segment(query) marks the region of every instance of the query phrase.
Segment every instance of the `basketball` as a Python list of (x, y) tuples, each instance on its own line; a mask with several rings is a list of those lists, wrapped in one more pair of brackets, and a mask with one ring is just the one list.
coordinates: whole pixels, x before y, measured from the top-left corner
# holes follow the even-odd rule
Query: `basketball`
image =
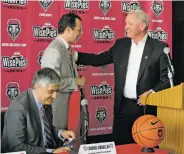
[(158, 117), (151, 115), (144, 115), (140, 117), (134, 122), (132, 129), (132, 134), (133, 138), (137, 144), (143, 147), (147, 148), (151, 148), (155, 147), (160, 144), (164, 137), (164, 135), (165, 131), (164, 126), (160, 119)]

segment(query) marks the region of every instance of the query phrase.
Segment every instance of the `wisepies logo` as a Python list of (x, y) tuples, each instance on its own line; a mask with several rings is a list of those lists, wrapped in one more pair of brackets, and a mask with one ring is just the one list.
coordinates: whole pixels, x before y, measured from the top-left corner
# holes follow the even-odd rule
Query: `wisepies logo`
[(64, 7), (67, 9), (71, 9), (84, 10), (88, 10), (89, 8), (89, 0), (65, 0)]
[(4, 4), (13, 5), (17, 5), (24, 6), (28, 4), (28, 1), (26, 0), (2, 0), (3, 5)]
[(161, 27), (157, 27), (155, 31), (151, 30), (148, 31), (148, 34), (151, 38), (160, 40), (164, 41), (168, 40), (168, 33), (163, 30), (162, 29)]
[(105, 82), (103, 82), (99, 85), (92, 85), (90, 86), (91, 96), (93, 96), (93, 99), (107, 99), (112, 97), (112, 87), (108, 84), (106, 83), (108, 82), (103, 81)]
[(141, 6), (137, 0), (133, 0), (130, 2), (125, 1), (127, 0), (122, 0), (121, 7), (122, 12), (129, 12), (135, 10), (141, 9)]

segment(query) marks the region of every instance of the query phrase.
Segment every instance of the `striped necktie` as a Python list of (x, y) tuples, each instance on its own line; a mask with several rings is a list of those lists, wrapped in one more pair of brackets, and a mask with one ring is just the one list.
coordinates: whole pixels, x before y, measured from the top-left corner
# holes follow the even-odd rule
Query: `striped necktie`
[(70, 62), (72, 67), (72, 72), (73, 70), (74, 77), (76, 77), (75, 70), (73, 64), (73, 62), (72, 49), (70, 45), (68, 48), (68, 50), (70, 58)]
[(54, 147), (53, 146), (53, 138), (50, 125), (49, 126), (49, 122), (47, 118), (45, 113), (44, 106), (43, 106), (41, 110), (44, 127), (45, 141), (45, 147), (50, 148)]

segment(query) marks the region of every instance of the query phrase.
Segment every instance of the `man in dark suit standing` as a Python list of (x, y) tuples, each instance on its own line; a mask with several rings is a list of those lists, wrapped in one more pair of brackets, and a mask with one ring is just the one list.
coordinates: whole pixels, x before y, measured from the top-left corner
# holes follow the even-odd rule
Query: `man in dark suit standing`
[[(131, 132), (133, 123), (139, 116), (143, 115), (144, 108), (141, 103), (141, 96), (146, 96), (152, 92), (156, 92), (169, 87), (168, 76), (168, 72), (167, 68), (168, 64), (167, 58), (163, 51), (164, 48), (168, 46), (166, 43), (150, 38), (147, 33), (147, 28), (148, 30), (150, 20), (148, 14), (140, 10), (136, 10), (128, 13), (126, 19), (126, 24), (125, 28), (127, 37), (116, 40), (115, 44), (107, 51), (101, 53), (97, 55), (93, 54), (74, 52), (76, 59), (77, 63), (85, 65), (99, 66), (114, 63), (115, 85), (115, 91), (114, 114), (113, 133), (114, 139), (116, 144), (126, 144), (134, 142), (132, 136)], [(156, 108), (150, 107), (153, 114), (156, 114)], [(148, 106), (146, 111), (149, 111)]]
[(7, 152), (26, 151), (27, 154), (34, 154), (46, 152), (50, 152), (57, 153), (71, 150), (68, 148), (62, 147), (58, 148), (56, 147), (61, 146), (61, 141), (64, 138), (70, 138), (74, 139), (75, 135), (73, 131), (61, 130), (56, 130), (52, 125), (52, 113), (51, 104), (53, 100), (56, 96), (56, 91), (60, 88), (61, 79), (58, 75), (53, 69), (47, 68), (43, 68), (36, 73), (32, 81), (32, 88), (25, 91), (15, 98), (11, 103), (5, 115), (5, 121), (2, 139), (2, 152)]

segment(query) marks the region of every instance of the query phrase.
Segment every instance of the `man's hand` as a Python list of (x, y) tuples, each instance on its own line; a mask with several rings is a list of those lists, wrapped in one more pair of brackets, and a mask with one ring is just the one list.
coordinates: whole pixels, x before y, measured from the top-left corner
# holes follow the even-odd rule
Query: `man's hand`
[(66, 139), (72, 138), (73, 141), (76, 137), (74, 132), (72, 131), (64, 130), (61, 132), (61, 136)]
[(149, 94), (155, 92), (153, 90), (149, 90), (140, 95), (138, 100), (137, 104), (141, 106), (145, 104), (143, 104), (141, 102), (141, 98), (145, 96), (148, 96)]
[(84, 87), (86, 81), (87, 80), (83, 77), (79, 78), (76, 78), (77, 85), (81, 88)]
[(58, 148), (52, 151), (54, 152), (51, 153), (56, 153), (67, 152), (71, 151), (71, 149), (67, 147), (62, 147)]

